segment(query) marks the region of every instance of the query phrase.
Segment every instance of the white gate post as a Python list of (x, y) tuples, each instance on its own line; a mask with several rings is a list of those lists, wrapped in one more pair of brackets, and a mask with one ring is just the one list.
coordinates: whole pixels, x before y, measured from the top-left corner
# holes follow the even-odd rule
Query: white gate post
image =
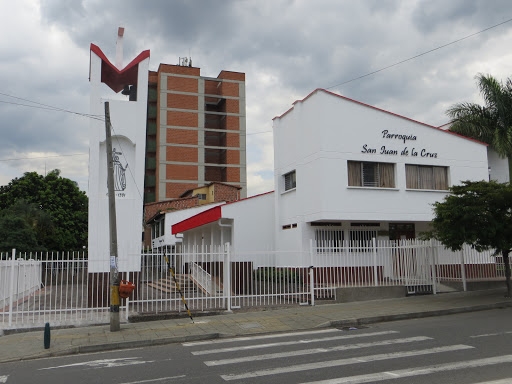
[(465, 269), (464, 258), (464, 246), (462, 246), (462, 248), (460, 252), (461, 273), (462, 280), (463, 284), (463, 290), (466, 291), (467, 291), (467, 286)]
[(126, 300), (126, 306), (125, 315), (125, 319), (128, 323), (129, 315), (129, 297), (127, 297)]
[(376, 240), (373, 236), (372, 240), (373, 250), (373, 260), (374, 278), (374, 285), (376, 286), (380, 285), (378, 283), (378, 279), (377, 260), (377, 251)]
[(432, 279), (433, 295), (437, 294), (437, 265), (434, 248), (433, 241), (431, 238), (430, 243), (430, 251), (431, 261), (432, 275)]
[(13, 306), (14, 284), (14, 276), (15, 260), (16, 250), (12, 248), (11, 264), (10, 277), (9, 298), (9, 311), (8, 322), (10, 328), (12, 325)]
[(314, 276), (314, 262), (313, 257), (314, 259), (313, 245), (313, 241), (314, 240), (310, 239), (310, 258), (311, 264), (309, 268), (310, 288), (311, 305), (314, 306), (315, 304), (315, 300), (314, 289), (315, 285)]
[(224, 244), (225, 250), (225, 254), (223, 272), (223, 279), (224, 295), (226, 302), (226, 310), (231, 313), (231, 262), (230, 247), (230, 243), (228, 242)]

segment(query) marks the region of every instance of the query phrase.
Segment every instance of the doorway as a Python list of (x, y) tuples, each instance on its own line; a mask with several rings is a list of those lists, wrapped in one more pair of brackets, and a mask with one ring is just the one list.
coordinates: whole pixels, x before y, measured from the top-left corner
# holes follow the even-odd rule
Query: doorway
[(407, 240), (416, 238), (415, 233), (415, 223), (389, 223), (389, 240)]

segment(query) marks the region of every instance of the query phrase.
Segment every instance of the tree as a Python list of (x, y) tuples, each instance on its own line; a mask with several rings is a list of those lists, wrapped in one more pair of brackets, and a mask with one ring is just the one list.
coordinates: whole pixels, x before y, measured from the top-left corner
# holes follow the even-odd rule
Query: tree
[(509, 77), (504, 84), (489, 75), (478, 74), (476, 77), (479, 90), (485, 102), (485, 107), (474, 103), (464, 103), (456, 104), (447, 110), (447, 115), (451, 117), (453, 121), (450, 131), (481, 141), (490, 145), (500, 156), (509, 158), (509, 171), (512, 173), (512, 81)]
[(506, 296), (511, 298), (511, 285), (510, 281), (511, 273), (509, 259), (509, 254), (512, 249), (512, 187), (510, 183), (504, 184), (482, 181), (476, 182), (464, 181), (462, 185), (450, 187), (451, 194), (446, 196), (443, 201), (434, 204), (434, 218), (432, 222), (433, 229), (427, 236), (435, 238), (452, 250), (461, 250), (464, 243), (469, 244), (479, 251), (494, 249), (496, 253), (502, 255), (505, 267), (507, 292)]
[(2, 215), (0, 217), (0, 252), (8, 252), (14, 248), (29, 252), (46, 250), (39, 245), (34, 230), (21, 218), (11, 213), (13, 212), (2, 211)]
[[(8, 251), (14, 248), (24, 251), (41, 251), (46, 250), (44, 244), (48, 244), (55, 233), (55, 227), (49, 214), (39, 208), (36, 204), (21, 199), (16, 201), (13, 205), (4, 210), (0, 211), (0, 226), (3, 226), (1, 230), (0, 251)], [(9, 245), (12, 239), (16, 239), (16, 245)], [(13, 222), (13, 218), (18, 219)]]
[[(49, 250), (80, 250), (87, 241), (88, 199), (84, 192), (80, 191), (76, 183), (66, 178), (60, 177), (60, 170), (53, 170), (45, 176), (40, 175), (35, 172), (27, 172), (22, 177), (13, 179), (7, 186), (0, 186), (0, 209), (14, 209), (16, 215), (24, 218), (28, 226), (33, 228), (36, 234), (36, 238), (41, 246)], [(18, 205), (21, 200), (26, 201), (30, 206)]]

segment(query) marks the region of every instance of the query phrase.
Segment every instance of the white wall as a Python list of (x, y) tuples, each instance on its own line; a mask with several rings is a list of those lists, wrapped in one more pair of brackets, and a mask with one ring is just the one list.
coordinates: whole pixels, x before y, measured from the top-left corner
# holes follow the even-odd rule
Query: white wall
[(268, 193), (266, 194), (257, 196), (222, 206), (222, 217), (233, 220), (233, 224), (232, 244), (235, 250), (242, 252), (247, 251), (272, 249), (274, 241), (274, 193)]
[[(10, 301), (11, 285), (12, 285), (13, 300), (15, 301), (36, 291), (41, 288), (42, 279), (42, 265), (41, 261), (18, 259), (13, 264), (11, 260), (4, 261), (0, 261), (0, 309), (8, 306)], [(14, 267), (14, 271), (12, 273), (12, 267)], [(11, 273), (13, 278), (11, 282)]]
[(216, 246), (230, 242), (233, 248), (238, 252), (245, 252), (267, 250), (272, 250), (274, 246), (274, 200), (273, 193), (269, 193), (222, 205), (220, 222), (223, 226), (219, 225), (219, 221), (200, 226), (183, 232), (184, 237), (183, 244), (187, 246), (195, 245), (199, 246), (204, 245), (208, 246), (212, 245)]
[[(343, 220), (427, 222), (432, 219), (432, 204), (446, 196), (444, 191), (405, 190), (405, 164), (416, 164), (449, 167), (449, 178), (450, 186), (464, 180), (488, 180), (487, 157), (487, 147), (477, 142), (336, 96), (323, 91), (317, 91), (306, 99), (295, 103), (294, 108), (282, 117), (274, 119), (276, 231), (293, 219), (305, 223), (321, 220)], [(348, 187), (347, 160), (395, 163), (395, 188), (387, 189), (378, 188)], [(297, 189), (292, 192), (284, 192), (283, 174), (296, 169)], [(390, 134), (411, 135), (417, 139), (406, 140), (382, 137), (385, 129)], [(288, 247), (288, 240), (279, 235), (276, 239), (276, 249)], [(387, 150), (394, 150), (397, 154), (380, 154), (383, 147)], [(364, 146), (375, 149), (376, 153), (365, 152)], [(433, 153), (436, 157), (425, 156), (426, 152)]]
[(505, 183), (510, 181), (509, 167), (508, 158), (502, 158), (493, 150), (489, 148), (488, 151), (488, 159), (490, 170), (490, 176), (491, 180), (494, 180), (500, 183)]
[[(144, 182), (147, 92), (149, 58), (139, 63), (138, 74), (137, 101), (109, 100), (111, 121), (113, 127), (112, 138), (113, 147), (122, 154), (119, 159), (123, 167), (128, 166), (125, 172), (126, 180), (126, 190), (116, 192), (116, 210), (119, 271), (140, 271), (140, 255), (142, 232), (143, 198)], [(108, 198), (106, 169), (107, 165), (105, 143), (105, 122), (91, 119), (89, 135), (90, 140), (89, 173), (89, 224), (88, 247), (90, 263), (89, 272), (108, 272), (108, 265), (99, 261), (109, 260), (110, 250), (110, 243), (108, 209)], [(90, 77), (91, 92), (90, 97), (90, 114), (104, 116), (104, 101), (101, 97), (101, 70), (102, 60), (91, 50)]]

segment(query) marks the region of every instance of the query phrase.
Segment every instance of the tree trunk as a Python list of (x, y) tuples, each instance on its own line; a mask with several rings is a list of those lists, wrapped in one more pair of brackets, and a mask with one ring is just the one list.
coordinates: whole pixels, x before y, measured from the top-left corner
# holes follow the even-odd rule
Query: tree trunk
[(511, 286), (511, 270), (509, 260), (509, 254), (510, 250), (502, 250), (503, 259), (505, 268), (505, 273), (507, 289), (506, 297), (512, 297)]

